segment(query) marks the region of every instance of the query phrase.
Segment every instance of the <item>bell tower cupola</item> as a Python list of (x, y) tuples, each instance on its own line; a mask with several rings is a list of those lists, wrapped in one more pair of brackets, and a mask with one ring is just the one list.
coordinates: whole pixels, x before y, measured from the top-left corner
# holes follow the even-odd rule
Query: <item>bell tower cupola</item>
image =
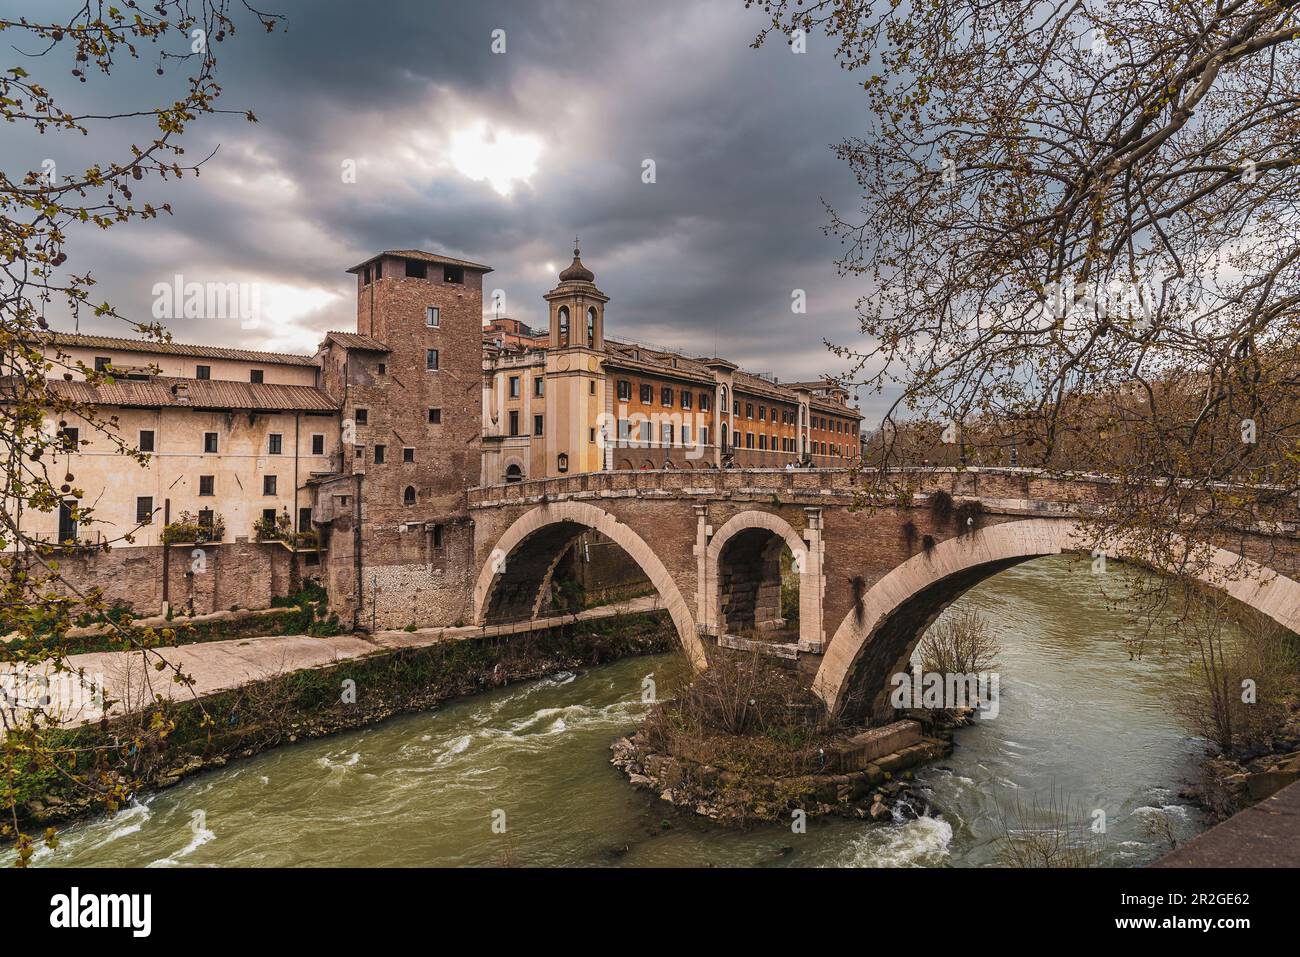
[(559, 273), (559, 284), (544, 297), (550, 305), (550, 349), (582, 348), (602, 352), (604, 345), (603, 329), (604, 309), (609, 299), (596, 286), (594, 273), (581, 261), (579, 244), (575, 238), (574, 257), (572, 263)]

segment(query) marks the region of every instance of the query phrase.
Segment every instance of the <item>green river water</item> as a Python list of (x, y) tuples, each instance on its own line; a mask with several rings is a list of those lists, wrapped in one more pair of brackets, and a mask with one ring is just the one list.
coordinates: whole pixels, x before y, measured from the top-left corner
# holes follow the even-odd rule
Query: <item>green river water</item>
[[(645, 706), (639, 704), (643, 679), (671, 682), (677, 658), (668, 655), (626, 661), (513, 686), (356, 731), (291, 745), (206, 773), (129, 806), (115, 816), (68, 828), (58, 849), (37, 851), (36, 865), (127, 866), (426, 866), (514, 864), (528, 866), (977, 866), (989, 863), (1003, 829), (1001, 808), (1044, 801), (1052, 790), (1086, 812), (1106, 811), (1101, 863), (1130, 866), (1151, 860), (1167, 847), (1150, 833), (1153, 820), (1164, 816), (1180, 840), (1208, 826), (1201, 814), (1176, 795), (1194, 775), (1202, 746), (1181, 728), (1169, 702), (1185, 665), (1154, 655), (1131, 661), (1121, 639), (1132, 626), (1102, 590), (1107, 576), (1092, 576), (1087, 561), (1048, 557), (1005, 571), (967, 593), (956, 607), (973, 605), (985, 613), (1002, 641), (1000, 714), (958, 733), (954, 755), (916, 774), (928, 797), (918, 818), (879, 824), (842, 820), (810, 820), (805, 834), (775, 825), (740, 833), (713, 826), (632, 788), (608, 763), (610, 740), (632, 729)], [(493, 812), (504, 812), (505, 834), (493, 833)]]

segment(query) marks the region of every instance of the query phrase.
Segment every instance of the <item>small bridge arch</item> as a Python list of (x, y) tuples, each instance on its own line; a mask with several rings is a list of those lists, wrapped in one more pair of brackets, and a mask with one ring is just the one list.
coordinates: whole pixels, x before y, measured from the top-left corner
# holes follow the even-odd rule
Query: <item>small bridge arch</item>
[[(814, 679), (813, 688), (832, 712), (860, 708), (874, 717), (884, 714), (889, 676), (903, 669), (926, 629), (949, 604), (974, 585), (1011, 566), (1046, 555), (1092, 550), (1080, 525), (1072, 520), (1038, 518), (997, 524), (940, 542), (932, 550), (914, 555), (877, 581), (840, 623)], [(1220, 547), (1213, 553), (1211, 567), (1197, 575), (1201, 580), (1289, 629), (1300, 632), (1300, 583)], [(1214, 573), (1231, 569), (1238, 572), (1225, 581)], [(851, 699), (861, 688), (870, 697), (859, 702)], [(1111, 559), (1124, 557), (1110, 546), (1104, 550)]]
[(536, 599), (561, 553), (576, 535), (587, 529), (598, 531), (621, 547), (646, 575), (662, 599), (689, 659), (696, 670), (703, 670), (707, 664), (704, 648), (697, 633), (696, 623), (677, 584), (660, 559), (640, 535), (607, 511), (587, 502), (559, 501), (537, 505), (515, 520), (493, 545), (478, 574), (473, 597), (475, 622), (485, 624), (504, 593), (520, 595), (536, 609)]
[(771, 564), (774, 550), (777, 567), (762, 570), (770, 578), (775, 571), (775, 580), (763, 583), (751, 582), (750, 586), (775, 586), (779, 603), (780, 578), (779, 557), (780, 545), (788, 546), (795, 559), (800, 591), (800, 643), (820, 651), (822, 636), (822, 596), (825, 587), (820, 536), (815, 524), (810, 525), (807, 542), (781, 515), (766, 510), (750, 509), (735, 514), (712, 535), (704, 554), (700, 577), (703, 582), (701, 616), (706, 629), (715, 634), (727, 625), (726, 566), (723, 556), (739, 547), (747, 547), (761, 563)]

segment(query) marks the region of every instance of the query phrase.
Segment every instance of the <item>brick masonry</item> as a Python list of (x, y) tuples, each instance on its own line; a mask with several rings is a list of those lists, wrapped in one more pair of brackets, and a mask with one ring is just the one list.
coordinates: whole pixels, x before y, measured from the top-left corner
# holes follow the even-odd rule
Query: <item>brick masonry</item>
[[(108, 551), (68, 551), (59, 556), (60, 572), (79, 592), (92, 587), (100, 587), (105, 603), (130, 605), (139, 616), (155, 615), (163, 610), (164, 577), (171, 608), (189, 614), (203, 614), (235, 608), (258, 609), (270, 607), (272, 597), (282, 597), (297, 591), (306, 577), (314, 577), (319, 567), (316, 553), (292, 552), (277, 542), (258, 542), (240, 538), (232, 542), (195, 545), (147, 546), (115, 549)], [(168, 564), (165, 576), (163, 564), (164, 551)]]
[[(855, 495), (864, 479), (845, 470), (608, 472), (563, 477), (470, 490), (469, 503), (474, 529), (474, 618), (482, 623), (525, 613), (561, 550), (587, 525), (599, 527), (646, 570), (668, 605), (683, 641), (694, 657), (702, 650), (701, 637), (762, 618), (779, 574), (779, 540), (802, 552), (800, 648), (822, 654), (813, 687), (833, 707), (874, 708), (889, 674), (903, 662), (926, 625), (967, 588), (1008, 566), (1043, 555), (1090, 550), (1075, 521), (1110, 492), (1104, 479), (1058, 480), (1020, 469), (918, 470), (907, 477), (912, 497), (864, 510)], [(1300, 630), (1300, 543), (1293, 520), (1234, 540), (1215, 557), (1218, 569), (1203, 577), (1246, 605), (1293, 630)], [(969, 526), (933, 507), (933, 493), (943, 491), (961, 502), (979, 501), (979, 523)], [(1247, 557), (1235, 576), (1223, 573), (1237, 558), (1236, 551)], [(735, 535), (720, 548), (714, 538)]]

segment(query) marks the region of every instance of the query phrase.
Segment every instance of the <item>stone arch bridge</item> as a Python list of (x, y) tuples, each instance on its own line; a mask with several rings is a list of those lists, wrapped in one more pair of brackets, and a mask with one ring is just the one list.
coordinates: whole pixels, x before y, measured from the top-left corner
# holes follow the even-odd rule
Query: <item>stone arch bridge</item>
[[(1060, 479), (1026, 469), (923, 469), (898, 477), (916, 492), (895, 504), (855, 509), (854, 476), (846, 470), (683, 470), (598, 472), (472, 489), (469, 494), (477, 573), (473, 601), (476, 623), (492, 624), (538, 617), (556, 564), (576, 537), (593, 528), (616, 543), (637, 563), (658, 592), (694, 665), (703, 668), (709, 643), (781, 627), (781, 554), (788, 545), (800, 583), (798, 636), (778, 648), (809, 674), (812, 688), (831, 709), (885, 717), (889, 677), (904, 667), (922, 633), (946, 606), (975, 584), (1013, 565), (1044, 555), (1093, 550), (1076, 521), (1107, 492), (1105, 478)], [(1240, 554), (1218, 549), (1214, 563), (1234, 574), (1205, 576), (1240, 602), (1293, 631), (1300, 629), (1300, 537), (1294, 520), (1242, 536)], [(953, 497), (954, 509), (932, 507), (941, 491)]]

